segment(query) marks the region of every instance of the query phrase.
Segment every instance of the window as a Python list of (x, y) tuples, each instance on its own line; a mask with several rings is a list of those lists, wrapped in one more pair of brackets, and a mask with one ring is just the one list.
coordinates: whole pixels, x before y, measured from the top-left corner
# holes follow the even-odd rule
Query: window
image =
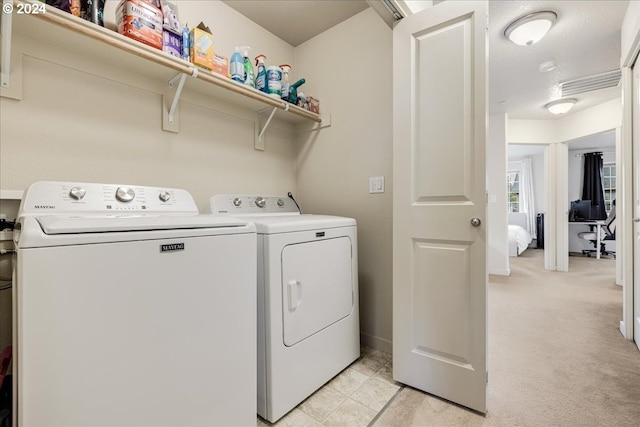
[(508, 212), (520, 212), (520, 189), (519, 191), (520, 172), (516, 170), (508, 171)]
[(603, 166), (603, 185), (605, 205), (606, 212), (609, 213), (611, 209), (612, 205), (612, 201), (616, 199), (616, 167), (615, 163), (605, 163)]

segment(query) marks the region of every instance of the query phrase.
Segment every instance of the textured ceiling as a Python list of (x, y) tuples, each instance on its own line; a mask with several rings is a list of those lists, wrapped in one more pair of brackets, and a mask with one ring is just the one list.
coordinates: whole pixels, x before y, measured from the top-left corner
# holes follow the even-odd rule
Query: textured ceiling
[[(559, 97), (558, 83), (565, 81), (613, 70), (619, 68), (620, 54), (620, 28), (628, 4), (628, 0), (539, 1), (490, 0), (489, 6), (489, 114), (507, 113), (511, 119), (549, 119), (558, 118), (544, 110), (545, 104)], [(369, 7), (364, 0), (324, 0), (274, 1), (226, 0), (227, 4), (290, 44), (296, 46)], [(536, 10), (554, 10), (558, 15), (558, 22), (541, 41), (531, 46), (517, 46), (506, 39), (503, 34), (504, 28), (515, 19)], [(619, 97), (622, 89), (617, 87), (575, 96), (579, 100), (568, 115)], [(547, 73), (541, 73), (537, 70), (540, 63), (552, 60), (557, 63), (557, 69)]]
[[(548, 119), (554, 117), (543, 108), (545, 104), (559, 97), (559, 82), (618, 69), (620, 60), (620, 30), (628, 1), (500, 1), (494, 0), (490, 2), (489, 19), (489, 113), (508, 113), (510, 118), (531, 119)], [(518, 46), (507, 40), (503, 34), (504, 28), (515, 19), (536, 10), (554, 10), (558, 15), (557, 23), (542, 40), (531, 46)], [(617, 87), (575, 96), (579, 101), (570, 112), (576, 112), (621, 96), (621, 88)], [(547, 73), (538, 72), (538, 67), (543, 62), (554, 60), (557, 64), (557, 69)]]

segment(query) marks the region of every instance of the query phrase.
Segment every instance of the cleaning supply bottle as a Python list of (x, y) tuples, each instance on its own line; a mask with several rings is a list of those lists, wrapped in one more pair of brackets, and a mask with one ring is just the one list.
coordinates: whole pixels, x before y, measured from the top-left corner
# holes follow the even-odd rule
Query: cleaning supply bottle
[(269, 66), (266, 71), (267, 75), (267, 93), (268, 95), (281, 100), (281, 89), (282, 71), (279, 66)]
[(249, 56), (250, 46), (243, 46), (243, 63), (245, 74), (245, 79), (244, 83), (249, 86), (255, 88), (255, 82), (253, 65)]
[(287, 64), (284, 64), (279, 66), (282, 70), (281, 94), (281, 98), (286, 101), (290, 100), (289, 99), (289, 90), (290, 86), (289, 73), (291, 66)]
[(257, 72), (255, 84), (256, 89), (266, 93), (267, 92), (266, 75), (266, 71), (264, 63), (266, 59), (266, 55), (260, 54), (254, 59), (256, 60)]
[(235, 51), (231, 57), (229, 63), (229, 72), (233, 80), (241, 83), (245, 83), (245, 74), (244, 61), (243, 57), (240, 53), (240, 47), (235, 46)]
[(301, 78), (289, 87), (289, 93), (288, 102), (295, 104), (297, 104), (298, 98), (297, 88), (306, 82), (305, 78)]
[(182, 30), (182, 50), (181, 55), (183, 60), (190, 61), (190, 32), (187, 24), (186, 23)]

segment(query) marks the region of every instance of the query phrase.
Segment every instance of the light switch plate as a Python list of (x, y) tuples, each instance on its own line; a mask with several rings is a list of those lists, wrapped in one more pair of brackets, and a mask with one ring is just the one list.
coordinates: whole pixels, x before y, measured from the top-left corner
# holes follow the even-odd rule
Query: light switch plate
[(384, 176), (379, 176), (375, 177), (370, 177), (369, 180), (369, 192), (370, 194), (377, 193), (384, 193)]

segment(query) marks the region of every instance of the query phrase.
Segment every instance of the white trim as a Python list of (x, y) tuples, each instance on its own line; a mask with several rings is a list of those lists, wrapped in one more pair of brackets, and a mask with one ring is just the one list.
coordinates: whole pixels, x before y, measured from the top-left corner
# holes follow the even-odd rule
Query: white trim
[(392, 353), (392, 341), (370, 335), (360, 331), (360, 340), (361, 344), (374, 349), (382, 351), (388, 353)]
[[(623, 318), (621, 322), (621, 331), (623, 336), (630, 340), (634, 339), (634, 289), (636, 280), (634, 280), (634, 265), (633, 240), (625, 236), (632, 236), (633, 230), (633, 191), (632, 184), (634, 167), (632, 154), (633, 136), (633, 66), (640, 66), (637, 60), (640, 50), (640, 2), (630, 1), (621, 28), (622, 100), (622, 129), (616, 143), (620, 145), (620, 162), (617, 171), (618, 177), (622, 179), (617, 184), (620, 188), (618, 199), (621, 205), (618, 225), (622, 237), (619, 243), (620, 254), (617, 258), (621, 263), (621, 280), (623, 287)], [(640, 292), (639, 288), (635, 292)], [(635, 316), (640, 316), (637, 312)]]
[(23, 196), (23, 191), (19, 190), (0, 190), (0, 200), (21, 200)]
[(569, 199), (568, 194), (568, 144), (556, 144), (557, 149), (556, 152), (556, 184), (557, 188), (556, 198), (557, 202), (556, 209), (556, 267), (557, 271), (566, 272), (569, 270), (569, 259), (568, 214)]
[(556, 144), (550, 144), (545, 147), (544, 157), (545, 155), (545, 178), (546, 200), (546, 211), (544, 229), (544, 240), (545, 244), (544, 255), (544, 264), (546, 270), (557, 270), (556, 243), (556, 208), (557, 202), (556, 197), (557, 191), (556, 180), (557, 173)]
[(633, 134), (633, 117), (632, 113), (633, 87), (633, 70), (628, 67), (622, 67), (622, 86), (623, 98), (622, 129), (616, 132), (620, 135), (616, 142), (620, 147), (619, 154), (621, 162), (617, 168), (619, 190), (618, 190), (617, 222), (619, 241), (619, 254), (616, 259), (621, 263), (621, 276), (620, 280), (623, 287), (623, 309), (621, 325), (626, 327), (621, 331), (623, 336), (629, 340), (633, 340), (634, 316), (633, 298), (634, 286), (634, 272), (633, 239), (626, 238), (633, 235), (633, 158), (632, 154)]
[(500, 269), (493, 272), (489, 274), (489, 281), (491, 281), (491, 276), (509, 276), (510, 274), (510, 269), (506, 268), (508, 269)]

